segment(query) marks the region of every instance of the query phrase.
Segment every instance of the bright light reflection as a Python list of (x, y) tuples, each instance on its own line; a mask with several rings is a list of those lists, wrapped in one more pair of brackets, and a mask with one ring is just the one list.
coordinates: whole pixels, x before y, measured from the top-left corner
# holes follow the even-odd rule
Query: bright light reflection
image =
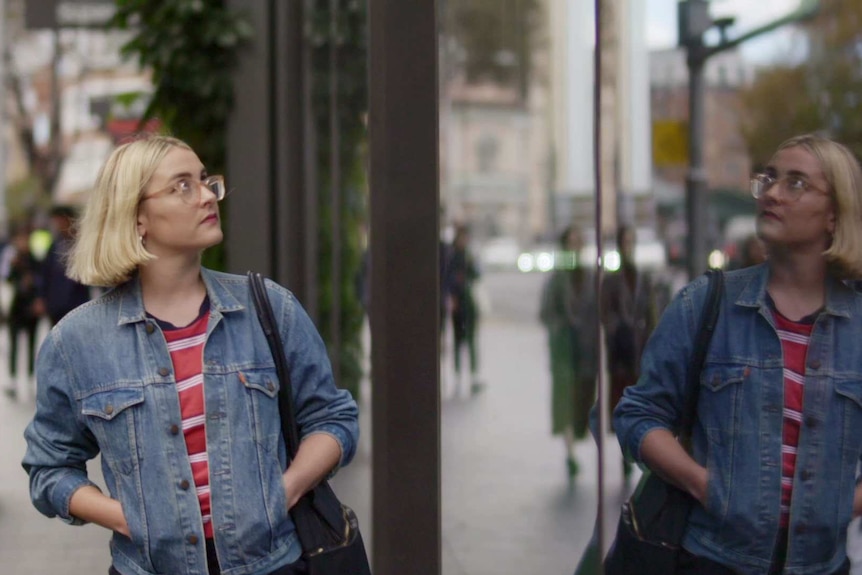
[(522, 253), (518, 258), (517, 262), (517, 266), (520, 271), (524, 273), (530, 272), (535, 268), (535, 263), (533, 255), (528, 253)]
[(719, 269), (724, 267), (726, 263), (726, 257), (723, 251), (719, 250), (713, 250), (708, 257), (708, 263), (709, 267), (715, 269)]
[(536, 258), (536, 266), (539, 271), (543, 272), (547, 272), (552, 270), (554, 266), (554, 259), (553, 254), (546, 252), (540, 252)]
[(604, 269), (611, 272), (614, 272), (619, 270), (621, 266), (621, 259), (619, 253), (616, 251), (608, 251), (604, 256)]

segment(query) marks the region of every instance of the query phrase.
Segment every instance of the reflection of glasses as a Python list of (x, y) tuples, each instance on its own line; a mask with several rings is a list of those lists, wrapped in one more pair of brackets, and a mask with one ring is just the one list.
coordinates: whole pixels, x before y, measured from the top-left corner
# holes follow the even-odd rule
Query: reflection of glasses
[(790, 201), (797, 201), (803, 193), (812, 190), (822, 193), (826, 193), (810, 184), (807, 180), (800, 176), (789, 174), (779, 178), (766, 174), (763, 173), (754, 175), (750, 181), (750, 190), (753, 197), (759, 199), (776, 184), (784, 183), (784, 192)]
[(189, 178), (183, 178), (174, 183), (170, 186), (146, 196), (141, 201), (150, 199), (158, 195), (165, 193), (178, 195), (183, 202), (187, 204), (196, 204), (200, 202), (200, 188), (204, 187), (215, 195), (217, 201), (223, 200), (226, 195), (226, 189), (223, 175), (214, 175), (206, 178), (201, 181), (197, 181)]

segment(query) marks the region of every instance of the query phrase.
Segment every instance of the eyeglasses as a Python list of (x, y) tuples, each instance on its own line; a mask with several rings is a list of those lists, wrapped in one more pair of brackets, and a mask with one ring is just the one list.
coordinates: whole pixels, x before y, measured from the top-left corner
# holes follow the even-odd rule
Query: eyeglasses
[(227, 194), (224, 177), (220, 175), (213, 175), (199, 181), (189, 178), (183, 178), (174, 183), (170, 186), (142, 198), (142, 201), (153, 198), (157, 196), (165, 193), (178, 195), (184, 203), (192, 205), (200, 202), (200, 193), (201, 187), (204, 187), (215, 195), (217, 201), (222, 201)]
[(784, 192), (790, 201), (797, 201), (806, 192), (812, 190), (823, 194), (827, 193), (813, 186), (804, 178), (798, 175), (788, 174), (780, 178), (777, 178), (768, 174), (762, 173), (760, 174), (755, 174), (750, 181), (750, 190), (753, 197), (759, 199), (765, 195), (774, 185), (784, 182)]

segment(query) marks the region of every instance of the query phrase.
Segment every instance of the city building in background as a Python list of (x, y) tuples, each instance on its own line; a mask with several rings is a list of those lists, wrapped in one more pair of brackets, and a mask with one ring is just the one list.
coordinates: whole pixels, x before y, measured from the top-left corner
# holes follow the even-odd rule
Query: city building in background
[[(5, 74), (8, 78), (3, 123), (5, 158), (4, 197), (9, 219), (19, 220), (36, 216), (51, 204), (79, 205), (84, 202), (99, 168), (119, 140), (137, 130), (152, 88), (149, 72), (121, 57), (121, 48), (131, 35), (126, 32), (99, 30), (98, 26), (113, 10), (111, 2), (61, 3), (41, 1), (24, 3), (19, 0), (5, 0), (4, 23), (8, 42)], [(154, 129), (158, 122), (147, 125)]]

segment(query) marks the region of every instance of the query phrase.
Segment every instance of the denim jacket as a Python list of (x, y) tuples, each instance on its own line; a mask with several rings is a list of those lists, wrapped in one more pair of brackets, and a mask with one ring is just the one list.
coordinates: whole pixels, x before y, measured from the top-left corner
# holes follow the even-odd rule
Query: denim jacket
[[(114, 567), (125, 575), (206, 575), (208, 571), (201, 514), (181, 425), (181, 413), (169, 351), (159, 325), (145, 314), (139, 280), (133, 279), (69, 313), (47, 336), (38, 356), (36, 414), (26, 430), (27, 450), (22, 464), (29, 474), (32, 502), (41, 513), (76, 525), (82, 522), (69, 515), (69, 499), (77, 489), (90, 484), (85, 463), (101, 452), (101, 466), (108, 493), (121, 503), (132, 537), (114, 534), (110, 545)], [(206, 432), (215, 545), (223, 575), (263, 575), (298, 559), (301, 550), (288, 510), (281, 477), (287, 463), (278, 410), (279, 383), (270, 350), (254, 310), (247, 278), (203, 269), (202, 275), (211, 303), (203, 357)], [(292, 381), (297, 422), (302, 438), (314, 433), (327, 433), (340, 444), (342, 466), (353, 458), (358, 437), (357, 406), (347, 391), (335, 387), (326, 348), (310, 319), (290, 292), (268, 280), (267, 286), (282, 337)]]
[[(706, 503), (692, 511), (683, 544), (690, 552), (729, 566), (746, 575), (767, 574), (779, 532), (782, 464), (783, 388), (783, 353), (766, 298), (768, 267), (764, 265), (726, 273), (725, 292), (718, 321), (699, 380), (700, 392), (692, 438), (693, 458), (709, 471)], [(790, 513), (789, 542), (784, 573), (792, 575), (820, 575), (836, 571), (845, 559), (846, 529), (851, 519), (857, 464), (862, 453), (862, 298), (840, 281), (827, 279), (826, 304), (815, 320), (807, 354), (803, 410)], [(640, 461), (642, 438), (656, 427), (677, 431), (684, 408), (688, 365), (708, 284), (703, 276), (682, 289), (664, 314), (648, 343), (642, 359), (642, 373), (637, 385), (627, 388), (612, 417), (622, 450)]]

